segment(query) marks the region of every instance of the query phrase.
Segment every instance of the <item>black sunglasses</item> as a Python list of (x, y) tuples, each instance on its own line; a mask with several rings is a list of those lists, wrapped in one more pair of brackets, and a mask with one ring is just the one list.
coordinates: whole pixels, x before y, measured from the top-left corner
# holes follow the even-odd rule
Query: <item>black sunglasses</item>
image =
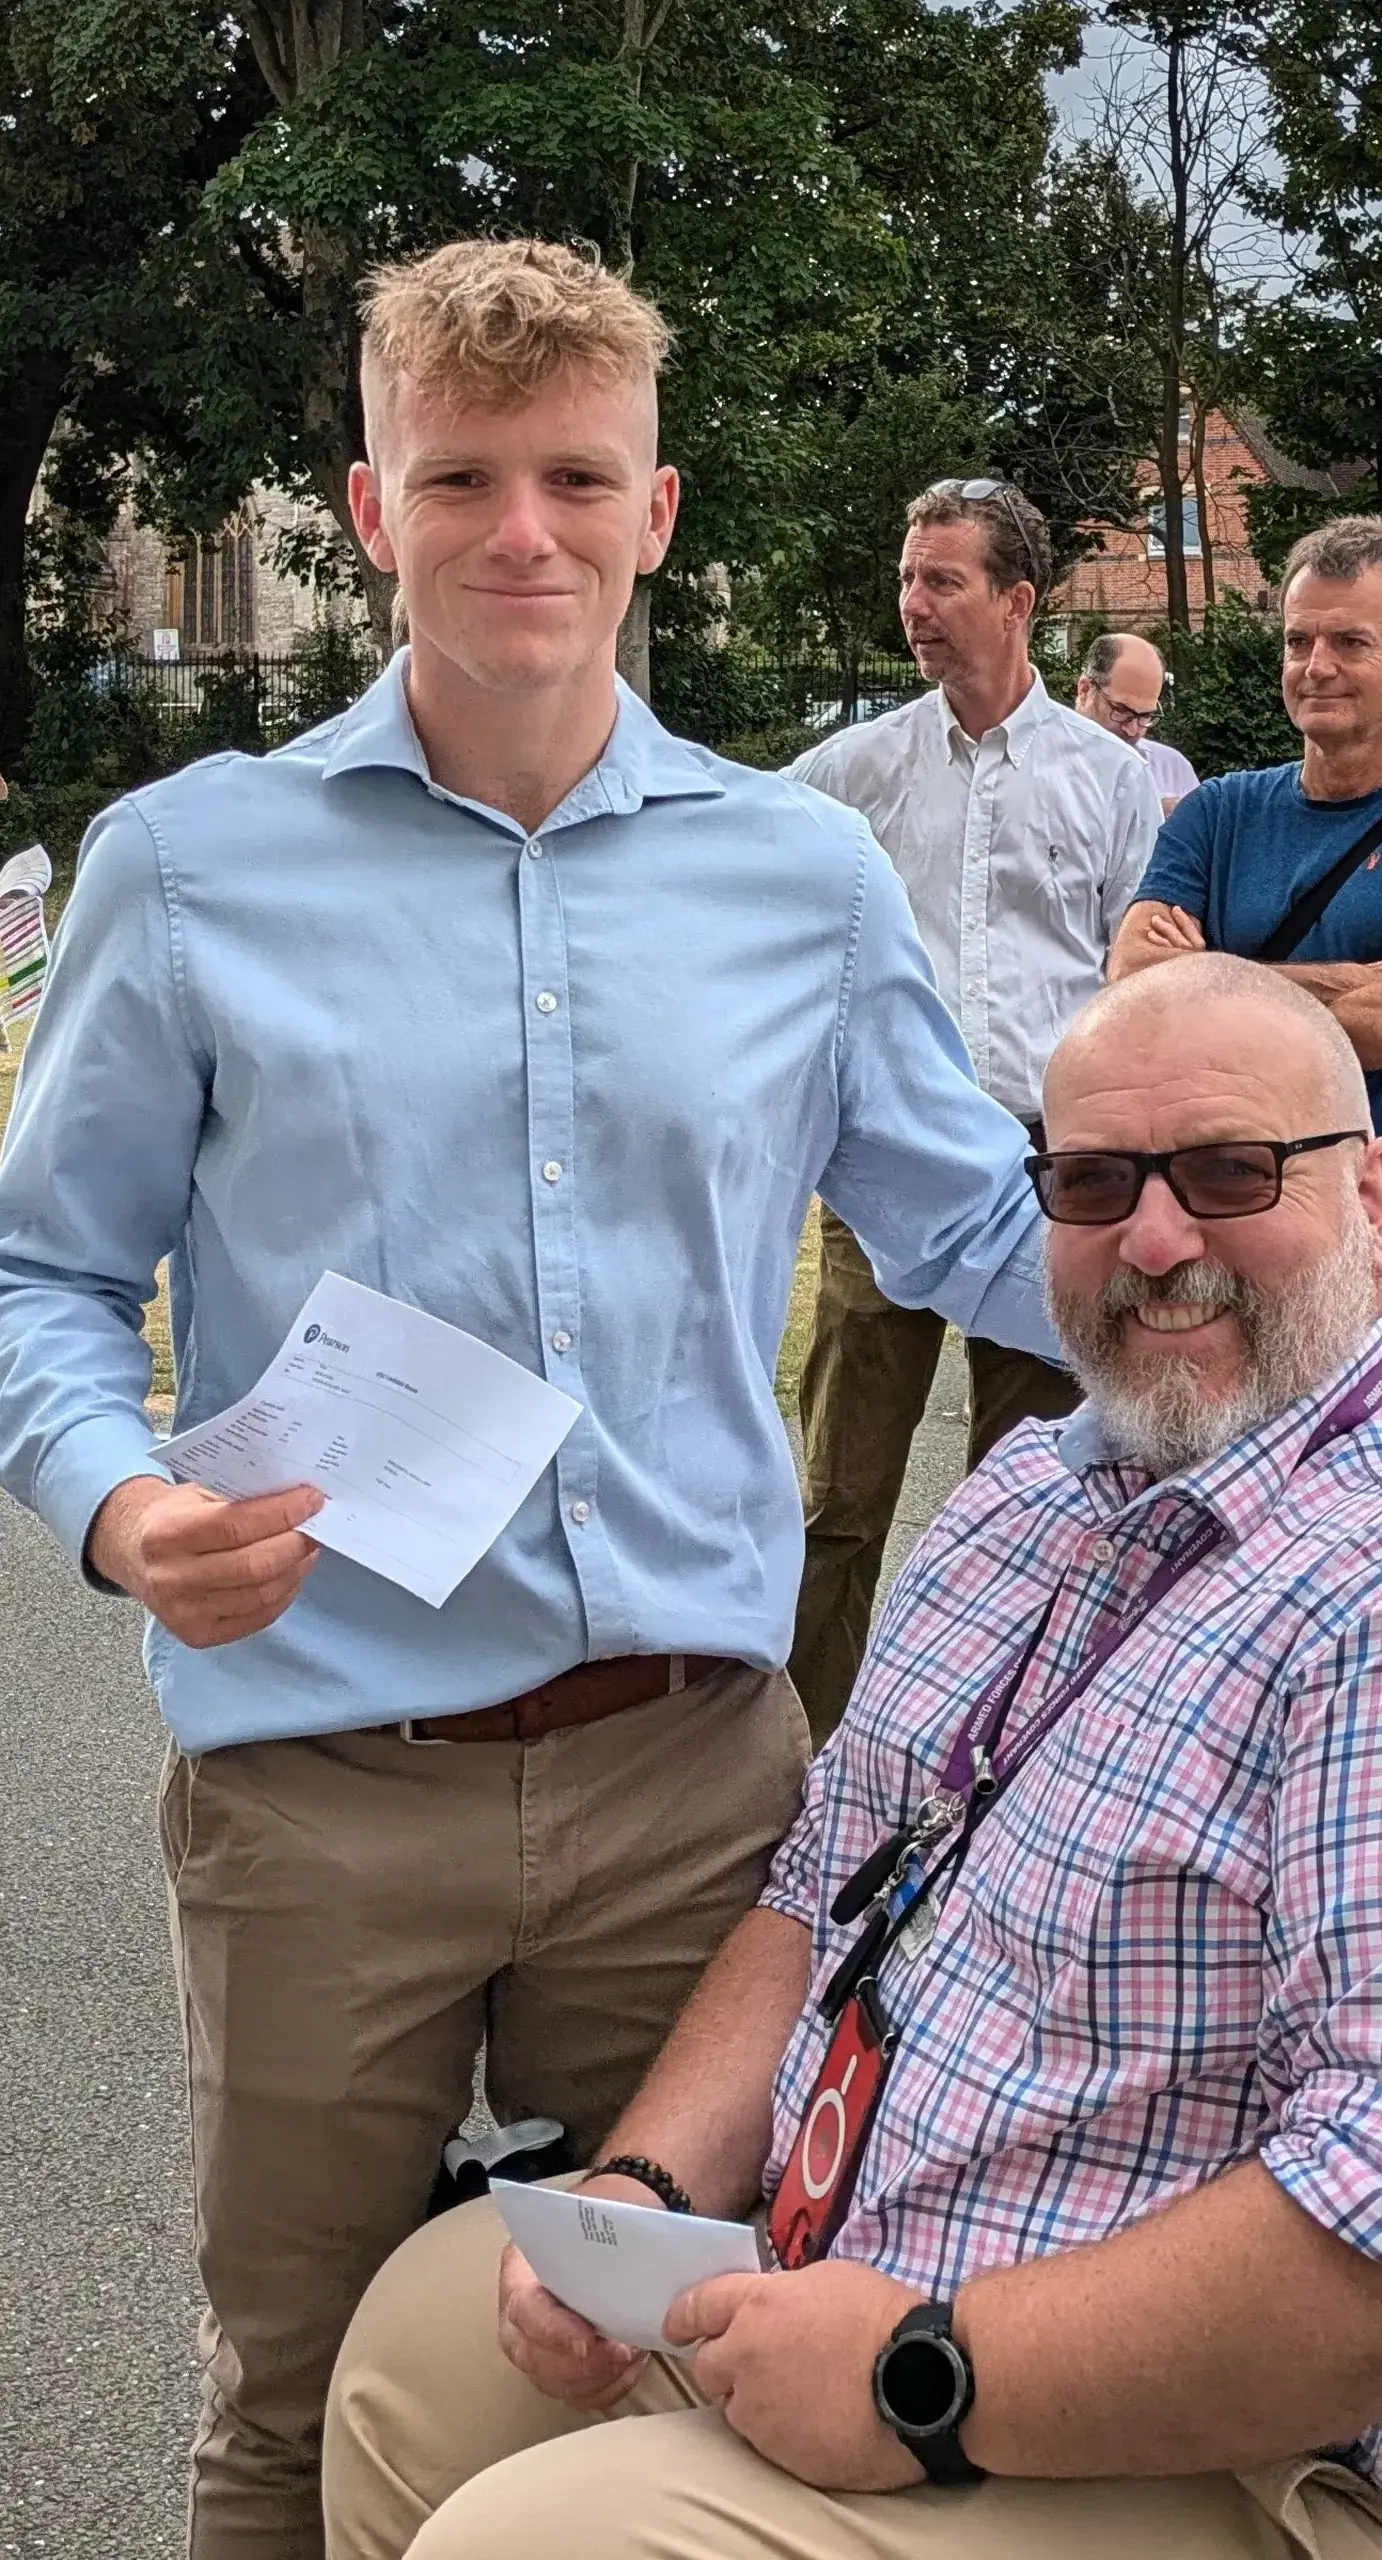
[(992, 499), (1000, 501), (1022, 545), (1033, 585), (1040, 599), (1042, 581), (1033, 545), (1014, 502), (1017, 493), (1012, 484), (998, 479), (949, 477), (932, 483), (924, 494), (952, 494), (964, 501), (980, 502)]
[(1043, 1213), (1054, 1222), (1093, 1226), (1120, 1223), (1134, 1213), (1149, 1175), (1162, 1177), (1183, 1210), (1200, 1220), (1224, 1219), (1261, 1213), (1276, 1206), (1281, 1196), (1286, 1160), (1356, 1139), (1367, 1144), (1371, 1132), (1354, 1129), (1289, 1141), (1223, 1141), (1159, 1152), (1073, 1150), (1032, 1155), (1024, 1161)]

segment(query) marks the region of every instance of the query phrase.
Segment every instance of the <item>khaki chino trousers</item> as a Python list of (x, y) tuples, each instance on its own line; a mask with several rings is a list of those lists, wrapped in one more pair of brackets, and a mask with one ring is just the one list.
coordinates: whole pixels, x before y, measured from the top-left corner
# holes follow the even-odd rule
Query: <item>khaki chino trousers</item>
[[(819, 1749), (840, 1720), (862, 1661), (883, 1554), (906, 1471), (913, 1436), (924, 1415), (945, 1335), (945, 1320), (930, 1310), (904, 1308), (885, 1298), (857, 1241), (839, 1217), (821, 1208), (820, 1276), (814, 1330), (799, 1389), (805, 1472), (806, 1549), (789, 1672), (809, 1715), (814, 1745)], [(967, 1463), (972, 1469), (1006, 1433), (1027, 1417), (1058, 1419), (1073, 1410), (1082, 1392), (1068, 1373), (1025, 1353), (973, 1338), (967, 1343), (971, 1414)]]
[(504, 2230), (488, 2200), (449, 2213), (407, 2242), (375, 2281), (350, 2328), (332, 2389), (324, 2465), (329, 2560), (552, 2560), (1382, 2560), (1382, 2498), (1340, 2467), (1306, 2458), (1248, 2475), (1081, 2482), (989, 2481), (971, 2490), (829, 2495), (805, 2486), (755, 2454), (699, 2396), (685, 2363), (651, 2359), (627, 2403), (607, 2421), (585, 2420), (542, 2396), (500, 2355), (495, 2336), (496, 2284)]
[(356, 1734), (168, 1756), (160, 1811), (188, 2065), (198, 2255), (209, 2306), (201, 2334), (205, 2409), (193, 2456), (192, 2560), (320, 2560), (319, 2435), (332, 2363), (354, 2308), (374, 2272), (424, 2215), (444, 2135), (468, 2109), (476, 2053), (487, 2036), (487, 2089), (500, 2120), (543, 2112), (566, 2123), (578, 2158), (589, 2156), (636, 2086), (713, 1951), (758, 1894), (773, 1848), (796, 1814), (808, 1753), (805, 1717), (786, 1678), (730, 1664), (690, 1690), (538, 1742), (408, 1746), (396, 1733)]

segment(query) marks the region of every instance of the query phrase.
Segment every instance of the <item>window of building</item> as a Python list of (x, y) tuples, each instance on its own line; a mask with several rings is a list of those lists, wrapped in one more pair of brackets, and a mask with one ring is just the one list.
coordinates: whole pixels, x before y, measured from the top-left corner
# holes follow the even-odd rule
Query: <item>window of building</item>
[[(1182, 495), (1182, 547), (1187, 557), (1199, 557), (1202, 553), (1201, 530), (1197, 502), (1194, 496)], [(1147, 555), (1149, 559), (1164, 559), (1166, 515), (1164, 504), (1158, 502), (1147, 507)]]
[(194, 537), (168, 574), (167, 621), (179, 629), (184, 650), (214, 650), (252, 647), (254, 642), (254, 591), (255, 551), (253, 534), (246, 526), (232, 526), (216, 537)]

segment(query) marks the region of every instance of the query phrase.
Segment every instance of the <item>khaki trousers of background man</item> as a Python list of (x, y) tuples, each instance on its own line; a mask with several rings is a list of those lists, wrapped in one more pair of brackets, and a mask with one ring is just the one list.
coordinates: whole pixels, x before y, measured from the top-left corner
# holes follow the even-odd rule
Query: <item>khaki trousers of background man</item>
[(468, 2109), (476, 2051), (487, 2033), (487, 2089), (501, 2121), (536, 2112), (561, 2118), (585, 2159), (633, 2091), (714, 1949), (756, 1897), (773, 1848), (796, 1814), (807, 1753), (805, 1718), (786, 1678), (730, 1665), (685, 1692), (525, 1746), (494, 1743), (410, 1747), (396, 1734), (362, 1734), (170, 1756), (161, 1811), (188, 2056), (199, 2260), (210, 2308), (203, 2326), (204, 2418), (193, 2456), (193, 2560), (320, 2560), (319, 2438), (330, 2371), (349, 2317), (374, 2271), (424, 2214), (444, 2135)]
[(562, 2560), (1382, 2560), (1382, 2499), (1339, 2466), (1302, 2459), (1242, 2479), (1223, 2473), (1178, 2479), (1053, 2483), (994, 2479), (972, 2490), (833, 2496), (808, 2488), (760, 2458), (698, 2396), (685, 2364), (661, 2357), (647, 2364), (625, 2410), (607, 2423), (586, 2421), (541, 2395), (499, 2354), (494, 2309), (503, 2227), (488, 2200), (446, 2216), (404, 2246), (376, 2280), (352, 2324), (332, 2388), (324, 2477), (329, 2560)]
[[(814, 1747), (821, 1748), (843, 1713), (865, 1651), (874, 1594), (914, 1435), (923, 1417), (945, 1334), (944, 1320), (933, 1312), (900, 1307), (882, 1295), (863, 1251), (842, 1220), (821, 1208), (820, 1281), (813, 1336), (799, 1390), (805, 1462), (806, 1551), (789, 1671), (810, 1719)], [(972, 1468), (1017, 1423), (1029, 1417), (1057, 1419), (1073, 1410), (1082, 1392), (1068, 1373), (1030, 1355), (974, 1338), (967, 1343), (971, 1411), (967, 1464)]]

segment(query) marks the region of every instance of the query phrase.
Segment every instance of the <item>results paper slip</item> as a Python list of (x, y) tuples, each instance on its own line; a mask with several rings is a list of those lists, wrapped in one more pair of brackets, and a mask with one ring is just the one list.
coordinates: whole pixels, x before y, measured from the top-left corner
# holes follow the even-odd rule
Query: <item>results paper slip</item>
[(673, 2302), (690, 2284), (727, 2273), (761, 2273), (755, 2234), (751, 2226), (639, 2207), (558, 2188), (491, 2179), (490, 2192), (515, 2242), (547, 2290), (607, 2336), (637, 2348), (688, 2356), (693, 2350), (668, 2346), (662, 2325)]
[(494, 1543), (568, 1434), (583, 1407), (490, 1346), (445, 1322), (329, 1271), (310, 1295), (278, 1353), (251, 1393), (215, 1418), (162, 1444), (159, 1454), (175, 1477), (232, 1498), (312, 1483), (329, 1498), (307, 1526), (311, 1537), (439, 1607)]

